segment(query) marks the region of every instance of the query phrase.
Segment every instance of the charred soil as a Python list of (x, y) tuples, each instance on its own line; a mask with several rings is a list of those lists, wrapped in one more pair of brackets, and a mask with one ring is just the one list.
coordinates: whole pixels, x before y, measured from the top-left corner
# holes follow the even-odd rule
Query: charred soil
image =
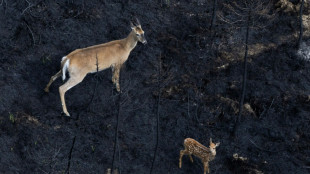
[[(244, 107), (241, 122), (234, 137), (232, 127), (239, 110), (239, 103), (241, 92), (246, 21), (244, 16), (242, 4), (237, 5), (228, 0), (208, 1), (169, 0), (140, 2), (135, 0), (53, 1), (43, 0), (23, 1), (2, 0), (0, 6), (0, 173), (102, 173), (112, 166), (115, 141), (115, 131), (118, 115), (118, 138), (114, 166), (122, 173), (150, 173), (156, 143), (157, 129), (157, 116), (159, 116), (159, 141), (153, 173), (171, 173), (175, 174), (202, 173), (203, 166), (197, 157), (192, 164), (188, 157), (184, 155), (182, 169), (178, 168), (179, 153), (183, 146), (184, 139), (190, 137), (207, 146), (210, 136), (216, 142), (220, 142), (215, 160), (210, 163), (210, 173), (310, 173), (310, 63), (296, 56), (296, 48), (298, 25), (298, 11), (287, 12), (277, 6), (277, 1), (266, 2), (264, 11), (252, 12), (253, 16), (250, 27), (247, 84)], [(61, 115), (62, 111), (58, 88), (63, 82), (59, 79), (52, 84), (49, 94), (43, 90), (52, 75), (59, 71), (61, 58), (76, 49), (126, 37), (130, 30), (129, 20), (134, 16), (139, 17), (148, 45), (137, 44), (121, 72), (121, 94), (117, 93), (111, 81), (111, 69), (87, 75), (83, 82), (66, 92), (67, 107), (72, 116), (69, 118)], [(216, 17), (211, 27), (213, 16), (213, 2), (218, 2), (215, 11)], [(305, 25), (305, 40), (309, 39), (310, 28)], [(309, 6), (305, 6), (304, 14), (309, 16)], [(294, 6), (299, 2), (292, 1)]]

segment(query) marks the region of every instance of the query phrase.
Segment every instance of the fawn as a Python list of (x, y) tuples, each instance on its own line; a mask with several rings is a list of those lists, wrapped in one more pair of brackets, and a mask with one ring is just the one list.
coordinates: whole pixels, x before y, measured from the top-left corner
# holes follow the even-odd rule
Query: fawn
[(213, 160), (215, 158), (216, 154), (216, 147), (220, 145), (220, 143), (219, 142), (215, 144), (212, 142), (212, 138), (210, 138), (210, 144), (209, 148), (208, 148), (201, 144), (197, 141), (191, 138), (186, 138), (184, 141), (184, 147), (185, 149), (180, 151), (179, 166), (180, 169), (182, 166), (182, 159), (183, 155), (188, 155), (192, 163), (193, 161), (192, 154), (197, 157), (201, 159), (204, 167), (204, 174), (207, 172), (209, 173), (209, 162)]

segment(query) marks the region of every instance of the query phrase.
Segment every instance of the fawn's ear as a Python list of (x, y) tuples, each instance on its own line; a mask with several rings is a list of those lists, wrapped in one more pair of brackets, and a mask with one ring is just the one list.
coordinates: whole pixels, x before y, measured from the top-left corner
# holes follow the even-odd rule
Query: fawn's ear
[(210, 145), (212, 142), (212, 138), (210, 138)]
[(215, 147), (219, 146), (220, 144), (220, 142), (216, 143)]

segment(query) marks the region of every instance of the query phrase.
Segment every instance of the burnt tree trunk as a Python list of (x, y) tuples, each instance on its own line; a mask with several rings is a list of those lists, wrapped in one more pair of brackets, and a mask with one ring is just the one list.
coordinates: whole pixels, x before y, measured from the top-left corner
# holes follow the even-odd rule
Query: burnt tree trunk
[(217, 0), (214, 0), (213, 5), (212, 13), (212, 17), (210, 27), (211, 38), (212, 36), (212, 30), (214, 26), (214, 24), (216, 20), (216, 12)]
[[(214, 38), (216, 34), (215, 33), (214, 27), (216, 19), (217, 2), (217, 0), (214, 0), (213, 2), (212, 15), (211, 22), (209, 30), (210, 34), (210, 49), (212, 50), (214, 43)], [(214, 53), (217, 54), (217, 50), (216, 48)]]
[(156, 142), (155, 149), (154, 153), (151, 167), (150, 172), (150, 174), (152, 174), (154, 167), (155, 161), (156, 163), (156, 158), (158, 150), (159, 140), (159, 123), (160, 109), (161, 93), (161, 82), (160, 84), (161, 78), (161, 53), (160, 53), (158, 61), (158, 75), (157, 79), (158, 85), (158, 96), (157, 107), (157, 111), (156, 118), (157, 116), (156, 129)]
[[(116, 123), (115, 134), (114, 147), (112, 161), (112, 166), (111, 171), (114, 171), (114, 164), (116, 155), (116, 151), (118, 147), (119, 155), (119, 159), (120, 157), (120, 149), (118, 136), (119, 128), (119, 124), (120, 116), (121, 116), (123, 107), (122, 104), (123, 97), (122, 92), (119, 92), (119, 98), (118, 103), (119, 105), (118, 112), (116, 120), (117, 121)], [(120, 69), (119, 76), (120, 80), (119, 78), (120, 84), (122, 81), (122, 77), (121, 72), (122, 74), (122, 69)], [(119, 171), (121, 171), (120, 169), (120, 165), (119, 167)]]
[(299, 15), (299, 19), (300, 29), (298, 42), (297, 46), (299, 50), (302, 41), (303, 33), (303, 23), (302, 18), (303, 12), (304, 0), (302, 0), (301, 3)]
[(242, 114), (244, 101), (246, 90), (247, 71), (247, 64), (248, 48), (248, 44), (249, 32), (251, 17), (251, 9), (249, 9), (248, 16), (246, 32), (245, 50), (244, 60), (244, 64), (243, 79), (241, 95), (240, 100), (239, 107), (239, 111), (238, 115), (235, 120), (235, 133), (237, 129), (236, 129), (238, 125), (240, 122)]

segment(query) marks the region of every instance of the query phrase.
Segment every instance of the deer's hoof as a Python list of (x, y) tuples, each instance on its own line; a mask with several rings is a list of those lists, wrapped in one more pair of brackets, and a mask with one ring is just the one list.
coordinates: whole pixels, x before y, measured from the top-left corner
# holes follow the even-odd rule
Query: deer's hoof
[(64, 116), (70, 117), (70, 114), (67, 112), (61, 112), (61, 115)]
[(120, 88), (118, 87), (116, 87), (117, 92), (121, 92)]
[(49, 89), (47, 88), (46, 88), (43, 90), (47, 93), (49, 93)]

